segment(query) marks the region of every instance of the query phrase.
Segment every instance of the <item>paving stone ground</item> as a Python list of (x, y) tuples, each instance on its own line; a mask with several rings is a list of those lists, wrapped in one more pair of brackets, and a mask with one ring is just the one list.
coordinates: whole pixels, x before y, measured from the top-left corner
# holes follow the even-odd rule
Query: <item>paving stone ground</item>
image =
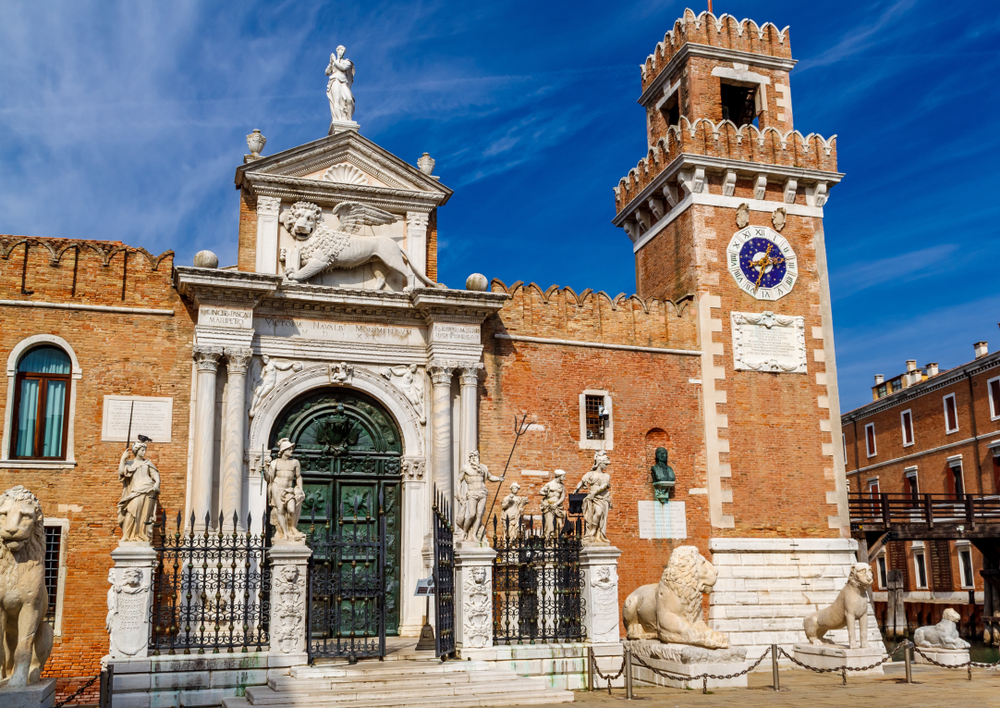
[[(913, 667), (913, 684), (905, 684), (903, 665), (888, 667), (885, 676), (848, 677), (848, 687), (842, 687), (840, 675), (817, 674), (800, 670), (783, 670), (780, 675), (781, 693), (775, 693), (772, 688), (770, 672), (759, 672), (749, 675), (749, 688), (717, 689), (705, 696), (700, 690), (692, 691), (636, 686), (634, 707), (679, 708), (693, 706), (708, 708), (719, 706), (743, 708), (807, 706), (811, 708), (841, 707), (870, 708), (889, 706), (896, 708), (984, 708), (1000, 705), (1000, 671), (973, 670), (973, 681), (968, 681), (966, 672), (928, 667)], [(605, 691), (576, 692), (575, 705), (588, 708), (623, 708), (625, 693), (623, 689), (613, 689), (611, 696)]]

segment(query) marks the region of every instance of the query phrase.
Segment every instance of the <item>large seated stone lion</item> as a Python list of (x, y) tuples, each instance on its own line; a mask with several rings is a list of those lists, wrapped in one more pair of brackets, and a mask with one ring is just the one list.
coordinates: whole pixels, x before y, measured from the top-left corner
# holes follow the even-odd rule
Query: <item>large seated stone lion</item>
[(673, 551), (658, 583), (642, 586), (630, 594), (624, 603), (623, 614), (628, 639), (636, 640), (649, 639), (713, 649), (727, 649), (730, 641), (725, 635), (708, 627), (702, 616), (702, 595), (711, 592), (718, 576), (716, 569), (694, 546), (680, 546)]
[(34, 494), (18, 484), (0, 496), (0, 638), (0, 678), (9, 678), (7, 686), (14, 688), (37, 682), (43, 666), (53, 648), (53, 630), (45, 621), (48, 604), (48, 595), (44, 580), (44, 562), (45, 542), (44, 519), (40, 503)]

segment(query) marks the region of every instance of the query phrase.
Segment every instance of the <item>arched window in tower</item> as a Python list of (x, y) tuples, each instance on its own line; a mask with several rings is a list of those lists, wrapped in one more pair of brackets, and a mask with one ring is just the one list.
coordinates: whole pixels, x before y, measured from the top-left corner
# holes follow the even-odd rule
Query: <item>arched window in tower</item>
[(14, 425), (13, 458), (26, 459), (65, 459), (71, 379), (71, 358), (60, 348), (49, 345), (36, 347), (25, 353), (18, 362), (15, 386)]

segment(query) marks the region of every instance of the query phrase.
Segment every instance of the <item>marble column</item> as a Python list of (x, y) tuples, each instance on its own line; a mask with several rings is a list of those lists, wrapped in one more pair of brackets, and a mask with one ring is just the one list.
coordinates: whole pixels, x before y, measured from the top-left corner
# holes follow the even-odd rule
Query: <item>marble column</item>
[(470, 453), (478, 449), (478, 421), (477, 400), (479, 373), (484, 367), (483, 363), (475, 362), (460, 364), (460, 394), (460, 419), (461, 423), (459, 467), (465, 464)]
[(245, 423), (247, 415), (245, 396), (246, 372), (253, 352), (249, 348), (225, 347), (228, 381), (225, 420), (224, 455), (220, 483), (221, 508), (226, 526), (231, 525), (234, 512), (240, 516), (236, 526), (243, 529), (245, 521), (242, 505), (244, 476), (243, 471)]
[(212, 509), (212, 500), (214, 469), (216, 406), (216, 378), (218, 365), (223, 352), (222, 347), (212, 346), (195, 346), (194, 353), (197, 371), (197, 399), (195, 413), (195, 431), (191, 488), (191, 509), (195, 516), (195, 523), (200, 526)]
[(433, 473), (432, 477), (436, 490), (454, 502), (455, 489), (453, 479), (454, 475), (452, 460), (452, 428), (451, 387), (452, 377), (456, 367), (450, 362), (431, 362), (428, 371), (432, 381), (432, 409)]

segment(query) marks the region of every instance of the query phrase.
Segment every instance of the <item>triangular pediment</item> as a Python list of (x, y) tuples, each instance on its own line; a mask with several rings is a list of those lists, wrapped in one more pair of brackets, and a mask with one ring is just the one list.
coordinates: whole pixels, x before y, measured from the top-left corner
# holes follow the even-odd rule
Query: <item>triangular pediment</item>
[(252, 188), (262, 183), (278, 182), (290, 186), (299, 184), (311, 193), (317, 191), (377, 191), (408, 192), (415, 197), (429, 199), (437, 204), (443, 204), (451, 195), (453, 191), (431, 177), (354, 131), (344, 131), (325, 138), (269, 156), (260, 158), (238, 168), (236, 176), (236, 184)]

